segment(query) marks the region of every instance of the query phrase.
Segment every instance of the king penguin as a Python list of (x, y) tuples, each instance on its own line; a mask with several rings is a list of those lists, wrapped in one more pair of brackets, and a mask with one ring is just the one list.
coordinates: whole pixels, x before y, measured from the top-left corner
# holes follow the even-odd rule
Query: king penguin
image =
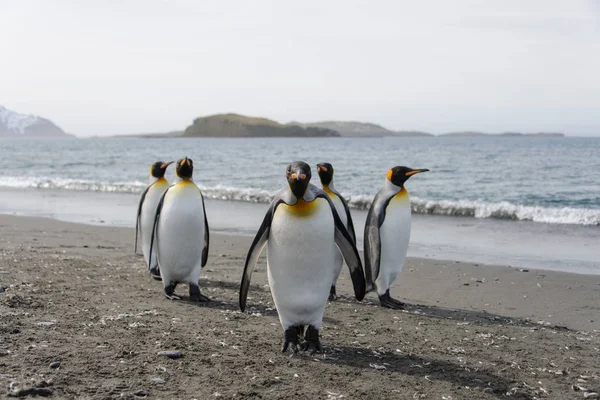
[[(356, 242), (355, 232), (353, 223), (347, 201), (335, 190), (333, 181), (334, 169), (330, 163), (319, 163), (317, 166), (317, 170), (323, 189), (327, 194), (331, 200), (342, 222), (347, 229), (353, 241)], [(341, 253), (337, 253), (335, 261), (335, 266), (333, 283), (330, 289), (329, 300), (337, 300), (336, 287), (336, 283), (342, 268), (343, 261)]]
[(396, 166), (389, 170), (383, 186), (377, 193), (368, 211), (364, 234), (364, 244), (365, 266), (368, 290), (376, 289), (382, 307), (394, 309), (402, 309), (405, 304), (390, 297), (389, 289), (392, 285), (402, 270), (407, 253), (411, 229), (411, 212), (409, 194), (403, 184), (413, 175), (428, 171), (428, 169), (413, 169), (402, 166)]
[(252, 272), (263, 248), (267, 246), (267, 258), (268, 280), (272, 295), (284, 332), (283, 353), (289, 348), (293, 351), (308, 350), (312, 353), (322, 351), (319, 334), (330, 288), (333, 283), (333, 275), (335, 258), (339, 248), (349, 268), (356, 297), (360, 302), (365, 294), (365, 281), (358, 251), (350, 235), (339, 217), (331, 200), (322, 190), (310, 184), (311, 172), (310, 166), (304, 162), (298, 161), (288, 165), (286, 172), (288, 187), (283, 189), (276, 194), (252, 243), (246, 259), (239, 295), (240, 308), (244, 312)]
[(174, 293), (175, 288), (178, 283), (187, 283), (189, 287), (189, 296), (192, 301), (208, 302), (209, 298), (201, 294), (199, 286), (200, 269), (206, 265), (209, 247), (209, 228), (207, 220), (203, 196), (200, 190), (192, 180), (193, 168), (193, 161), (186, 157), (177, 161), (176, 172), (181, 181), (169, 187), (162, 196), (157, 207), (155, 215), (151, 248), (156, 245), (156, 255), (162, 278), (165, 296), (169, 299), (180, 299)]
[(153, 262), (150, 266), (150, 248), (154, 219), (158, 202), (165, 191), (169, 187), (169, 183), (164, 177), (167, 167), (174, 162), (165, 163), (161, 161), (156, 161), (150, 168), (150, 183), (141, 194), (137, 210), (135, 246), (134, 250), (137, 254), (138, 236), (141, 232), (142, 248), (143, 255), (150, 272), (153, 278), (160, 280), (160, 273), (156, 259), (156, 254), (153, 255)]

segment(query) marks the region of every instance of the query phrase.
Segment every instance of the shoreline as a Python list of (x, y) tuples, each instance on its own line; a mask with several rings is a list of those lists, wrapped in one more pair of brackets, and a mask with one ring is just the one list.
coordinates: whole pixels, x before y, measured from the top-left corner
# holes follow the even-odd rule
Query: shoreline
[[(170, 302), (162, 293), (162, 284), (150, 278), (141, 255), (133, 255), (134, 228), (84, 225), (41, 218), (0, 215), (0, 321), (0, 396), (42, 393), (59, 398), (257, 398), (270, 399), (327, 398), (334, 399), (445, 398), (494, 399), (510, 395), (518, 399), (573, 398), (573, 384), (593, 390), (600, 388), (598, 299), (600, 291), (600, 277), (538, 270), (520, 271), (515, 268), (410, 258), (391, 294), (408, 303), (405, 311), (382, 309), (373, 293), (359, 303), (353, 298), (351, 280), (345, 269), (338, 282), (339, 301), (328, 302), (320, 335), (325, 353), (312, 356), (304, 353), (291, 356), (280, 352), (283, 333), (268, 289), (264, 254), (253, 273), (246, 314), (239, 311), (238, 294), (245, 256), (253, 237), (212, 234), (208, 262), (201, 275), (200, 289), (213, 300), (207, 304), (189, 303), (185, 284), (175, 290), (184, 300)], [(174, 350), (182, 355), (172, 360), (159, 352)]]
[[(536, 223), (524, 221), (513, 221), (446, 216), (414, 214), (409, 251), (409, 256), (438, 260), (453, 260), (472, 263), (508, 265), (519, 268), (531, 268), (585, 274), (600, 275), (600, 267), (595, 250), (595, 243), (600, 240), (600, 230), (593, 226)], [(132, 227), (139, 198), (138, 194), (34, 189), (0, 190), (0, 214), (47, 217), (63, 221), (92, 224), (98, 226), (119, 226)], [(206, 205), (211, 231), (253, 237), (268, 207), (267, 203), (207, 199)], [(359, 244), (362, 240), (366, 211), (354, 209), (352, 213)]]

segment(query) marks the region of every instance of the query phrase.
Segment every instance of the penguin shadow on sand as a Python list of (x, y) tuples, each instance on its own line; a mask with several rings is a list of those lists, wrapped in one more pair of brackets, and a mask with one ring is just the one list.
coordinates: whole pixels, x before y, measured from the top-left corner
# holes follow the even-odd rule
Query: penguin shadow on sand
[[(538, 326), (528, 320), (504, 316), (483, 311), (474, 310), (452, 309), (414, 303), (405, 303), (403, 308), (400, 312), (418, 315), (428, 318), (451, 320), (459, 322), (464, 322), (487, 325), (509, 325), (532, 326)], [(379, 306), (379, 302), (373, 299), (366, 299), (357, 304), (370, 307), (373, 306)], [(382, 312), (388, 312), (392, 315), (396, 315), (399, 310), (389, 310), (385, 308), (381, 308)]]
[[(462, 387), (468, 386), (473, 388), (480, 387), (490, 395), (496, 398), (504, 398), (514, 385), (512, 381), (492, 373), (480, 370), (472, 370), (467, 374), (464, 367), (458, 363), (420, 356), (391, 353), (367, 353), (364, 348), (344, 346), (328, 347), (325, 358), (320, 359), (321, 363), (347, 366), (362, 370), (384, 369), (389, 372), (411, 376), (418, 376), (425, 380), (447, 381)], [(515, 398), (524, 398), (518, 396)]]

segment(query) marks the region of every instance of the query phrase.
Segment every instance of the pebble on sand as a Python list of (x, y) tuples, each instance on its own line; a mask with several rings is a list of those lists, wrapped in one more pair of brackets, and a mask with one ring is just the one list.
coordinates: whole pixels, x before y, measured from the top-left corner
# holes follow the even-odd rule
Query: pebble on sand
[(17, 389), (12, 392), (8, 394), (8, 397), (17, 397), (15, 398), (24, 397), (29, 397), (27, 396), (35, 397), (39, 396), (44, 397), (48, 397), (52, 396), (53, 392), (51, 389), (44, 387), (33, 387), (29, 388)]
[(165, 356), (169, 358), (174, 359), (182, 357), (182, 353), (180, 351), (172, 350), (168, 350), (166, 351), (159, 351), (157, 354), (161, 356)]
[(48, 366), (51, 368), (59, 368), (61, 366), (61, 362), (59, 361), (55, 361), (57, 362), (53, 362)]
[(144, 390), (139, 390), (135, 392), (134, 395), (140, 397), (147, 397), (149, 394), (150, 393)]
[(158, 378), (152, 378), (151, 381), (152, 383), (157, 384), (164, 384), (167, 382), (164, 379), (160, 378), (156, 377)]

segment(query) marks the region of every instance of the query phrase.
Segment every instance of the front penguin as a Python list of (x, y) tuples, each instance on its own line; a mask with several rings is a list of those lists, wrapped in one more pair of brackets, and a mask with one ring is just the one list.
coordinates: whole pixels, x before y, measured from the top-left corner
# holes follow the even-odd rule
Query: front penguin
[(245, 310), (251, 275), (262, 250), (267, 247), (268, 280), (272, 295), (284, 333), (282, 352), (290, 349), (295, 352), (299, 350), (308, 350), (312, 353), (322, 350), (319, 335), (325, 307), (333, 281), (336, 254), (339, 248), (349, 268), (354, 287), (356, 298), (361, 301), (365, 293), (365, 281), (361, 262), (354, 242), (338, 215), (333, 204), (325, 192), (310, 183), (312, 169), (304, 162), (299, 161), (289, 164), (286, 170), (287, 187), (278, 192), (271, 204), (248, 252), (241, 284), (239, 301), (241, 310)]

